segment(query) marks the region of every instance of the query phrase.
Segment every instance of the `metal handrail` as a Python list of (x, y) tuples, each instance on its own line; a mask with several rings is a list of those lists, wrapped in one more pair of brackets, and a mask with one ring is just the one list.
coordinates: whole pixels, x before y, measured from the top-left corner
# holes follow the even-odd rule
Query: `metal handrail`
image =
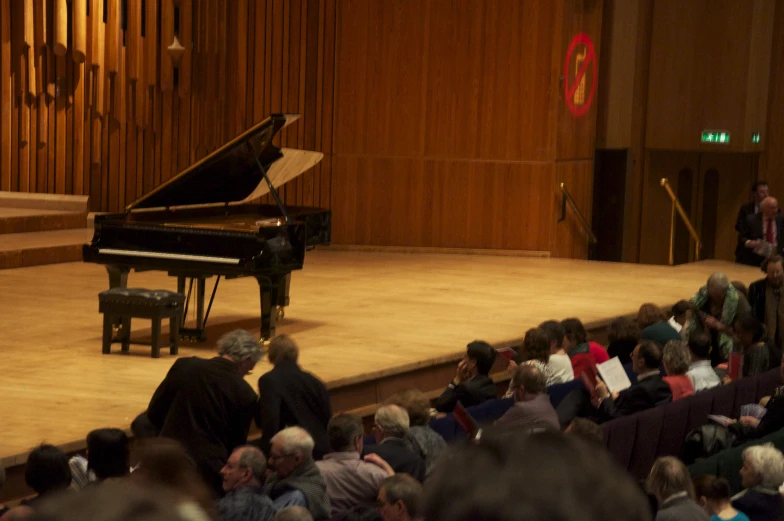
[(589, 236), (590, 243), (594, 244), (598, 243), (598, 240), (588, 224), (582, 213), (580, 211), (571, 195), (566, 188), (564, 183), (560, 183), (560, 187), (563, 195), (561, 209), (561, 216), (558, 221), (560, 222), (566, 219), (566, 206), (567, 201), (577, 217), (578, 220), (582, 227)]
[(672, 190), (667, 178), (661, 178), (660, 185), (664, 187), (672, 202), (670, 230), (669, 264), (674, 265), (674, 247), (675, 219), (676, 211), (681, 217), (695, 243), (695, 261), (699, 261), (699, 253), (701, 246), (701, 241), (699, 236), (677, 197)]

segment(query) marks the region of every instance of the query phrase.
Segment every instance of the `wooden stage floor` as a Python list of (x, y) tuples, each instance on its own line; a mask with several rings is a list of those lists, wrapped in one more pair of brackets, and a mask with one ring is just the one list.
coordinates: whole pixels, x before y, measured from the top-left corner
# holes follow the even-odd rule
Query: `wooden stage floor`
[[(643, 301), (666, 305), (691, 296), (713, 271), (723, 270), (733, 279), (748, 283), (762, 276), (759, 270), (719, 261), (709, 261), (674, 267), (496, 256), (351, 252), (323, 249), (308, 253), (304, 270), (293, 273), (290, 306), (277, 332), (293, 335), (301, 347), (301, 365), (324, 380), (331, 390), (456, 359), (470, 340), (481, 339), (496, 343), (519, 339), (526, 329), (546, 319), (578, 316), (586, 323), (596, 323), (635, 312)], [(160, 359), (151, 359), (149, 346), (132, 345), (130, 354), (101, 354), (102, 319), (98, 312), (97, 294), (109, 285), (103, 267), (81, 262), (0, 271), (0, 324), (2, 328), (0, 395), (0, 457), (11, 465), (41, 441), (63, 445), (82, 439), (90, 429), (107, 426), (126, 428), (137, 413), (141, 412), (174, 360), (164, 349)], [(242, 327), (258, 332), (258, 286), (253, 279), (221, 281), (208, 326), (208, 343), (181, 346), (180, 356), (212, 356), (214, 343), (224, 331)], [(173, 288), (175, 281), (160, 272), (131, 273), (129, 287)], [(149, 321), (138, 319), (133, 322), (134, 338), (149, 337)], [(258, 376), (271, 368), (265, 359), (247, 379), (255, 389)], [(446, 382), (433, 382), (435, 389)]]

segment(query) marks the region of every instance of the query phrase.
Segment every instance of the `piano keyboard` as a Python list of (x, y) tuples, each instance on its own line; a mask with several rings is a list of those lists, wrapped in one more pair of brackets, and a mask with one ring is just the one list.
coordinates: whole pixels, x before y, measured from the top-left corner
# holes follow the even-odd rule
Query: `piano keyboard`
[(98, 254), (129, 256), (136, 257), (155, 258), (179, 260), (197, 262), (208, 262), (226, 264), (240, 264), (241, 260), (236, 258), (196, 255), (179, 254), (159, 252), (126, 250), (118, 249), (104, 248), (98, 250)]

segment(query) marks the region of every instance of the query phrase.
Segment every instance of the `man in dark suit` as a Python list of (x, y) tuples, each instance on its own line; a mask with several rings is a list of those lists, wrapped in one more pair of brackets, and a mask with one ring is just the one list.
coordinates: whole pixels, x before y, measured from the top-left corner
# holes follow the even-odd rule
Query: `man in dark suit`
[(235, 448), (246, 443), (251, 420), (255, 417), (258, 424), (258, 406), (256, 393), (243, 377), (251, 371), (262, 355), (261, 348), (251, 334), (243, 330), (236, 330), (221, 337), (218, 342), (218, 358), (204, 359), (195, 357), (178, 359), (155, 392), (148, 406), (147, 417), (159, 435), (175, 439), (182, 443), (196, 462), (199, 472), (217, 495), (221, 495), (223, 490), (220, 471)]
[[(763, 180), (756, 180), (752, 186), (752, 201), (741, 206), (737, 216), (735, 228), (739, 235), (742, 233), (746, 225), (747, 220), (760, 212), (760, 204), (769, 194), (769, 188), (767, 182)], [(746, 251), (739, 242), (735, 250), (736, 259), (736, 263), (745, 263)]]
[[(784, 216), (779, 215), (778, 201), (772, 197), (768, 197), (760, 203), (760, 212), (755, 215), (748, 217), (739, 235), (736, 257), (739, 263), (756, 266), (760, 266), (765, 257), (774, 254), (781, 255), (784, 251), (784, 237), (779, 237), (784, 231)], [(773, 245), (773, 251), (767, 255), (760, 255), (754, 251), (763, 241)]]
[(486, 341), (475, 341), (468, 344), (466, 353), (458, 364), (456, 376), (436, 401), (436, 409), (440, 412), (451, 413), (459, 400), (466, 407), (477, 405), (497, 397), (497, 387), (488, 374), (495, 360), (496, 352)]
[(600, 414), (605, 420), (628, 415), (673, 401), (670, 386), (663, 380), (659, 370), (662, 360), (662, 350), (655, 342), (648, 340), (642, 340), (632, 353), (632, 368), (637, 376), (637, 382), (627, 389), (616, 394), (611, 395), (604, 383), (597, 379), (594, 399)]
[(379, 408), (375, 415), (374, 433), (378, 444), (365, 446), (363, 455), (376, 454), (384, 460), (397, 473), (405, 473), (410, 475), (420, 482), (424, 480), (426, 472), (425, 462), (419, 454), (409, 449), (404, 439), (409, 429), (409, 417), (406, 410), (396, 405), (387, 405)]
[(323, 383), (313, 375), (302, 370), (297, 364), (299, 351), (295, 342), (288, 335), (279, 335), (270, 340), (268, 356), (274, 368), (260, 377), (258, 381), (262, 436), (261, 447), (264, 452), (269, 454), (271, 439), (278, 432), (287, 426), (300, 426), (310, 434), (316, 444), (312, 454), (317, 460), (330, 451), (326, 429), (332, 415), (329, 395)]

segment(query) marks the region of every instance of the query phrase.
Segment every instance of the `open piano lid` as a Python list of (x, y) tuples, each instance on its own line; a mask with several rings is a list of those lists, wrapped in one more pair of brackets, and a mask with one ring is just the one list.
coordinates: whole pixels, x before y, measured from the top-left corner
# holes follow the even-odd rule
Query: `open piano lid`
[(323, 153), (275, 147), (272, 142), (278, 131), (297, 120), (300, 116), (296, 114), (275, 114), (258, 123), (226, 144), (200, 160), (168, 181), (126, 207), (126, 211), (145, 209), (218, 204), (241, 204), (258, 198), (268, 193), (269, 189), (255, 160), (254, 153), (266, 171), (272, 185), (276, 188), (316, 165), (323, 157)]

